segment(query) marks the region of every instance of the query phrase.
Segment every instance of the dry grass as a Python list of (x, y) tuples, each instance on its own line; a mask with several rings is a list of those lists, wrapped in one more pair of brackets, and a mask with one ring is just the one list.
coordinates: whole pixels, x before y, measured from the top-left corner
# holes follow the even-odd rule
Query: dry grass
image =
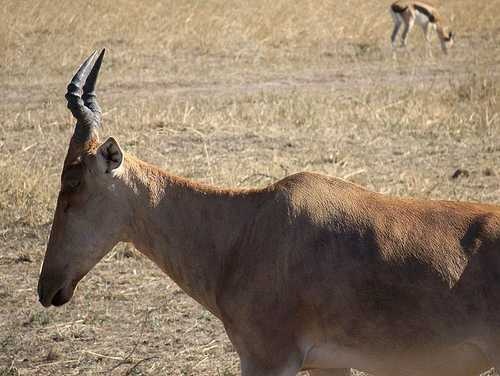
[[(117, 247), (82, 283), (73, 301), (61, 309), (43, 310), (36, 301), (36, 283), (57, 194), (59, 174), (72, 122), (62, 96), (71, 71), (92, 48), (106, 46), (109, 50), (103, 71), (99, 94), (105, 111), (103, 136), (114, 134), (126, 150), (179, 174), (217, 185), (261, 186), (298, 170), (307, 170), (345, 177), (378, 191), (399, 195), (500, 203), (500, 104), (499, 100), (500, 17), (498, 0), (477, 8), (472, 0), (442, 2), (457, 36), (457, 46), (449, 57), (442, 57), (436, 47), (433, 59), (425, 59), (421, 33), (415, 31), (408, 57), (401, 53), (394, 60), (387, 44), (390, 25), (386, 2), (348, 1), (202, 1), (93, 1), (85, 2), (5, 0), (0, 9), (0, 261), (0, 375), (104, 374), (237, 375), (237, 358), (219, 323), (183, 293), (148, 261), (126, 246)], [(465, 172), (455, 179), (450, 178), (459, 169)]]

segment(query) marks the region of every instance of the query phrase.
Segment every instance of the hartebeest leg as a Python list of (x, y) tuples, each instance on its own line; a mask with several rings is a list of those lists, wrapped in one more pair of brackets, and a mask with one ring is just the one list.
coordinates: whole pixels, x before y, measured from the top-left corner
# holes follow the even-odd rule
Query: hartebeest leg
[(294, 346), (286, 346), (293, 342), (288, 340), (286, 342), (270, 344), (271, 340), (267, 341), (260, 341), (254, 337), (249, 339), (228, 331), (228, 334), (240, 358), (241, 376), (295, 376), (300, 371), (303, 361), (301, 354)]
[[(232, 326), (225, 324), (226, 332), (240, 358), (241, 376), (295, 376), (301, 370), (304, 359), (304, 355), (300, 347), (296, 345), (294, 338), (288, 334), (292, 333), (291, 324), (285, 320), (282, 320), (279, 326), (272, 322), (272, 326), (265, 322), (256, 324), (246, 320), (244, 325), (237, 322), (238, 326)], [(225, 306), (222, 297), (219, 301), (221, 306)]]
[(475, 345), (479, 347), (486, 356), (487, 357), (491, 367), (494, 367), (496, 372), (500, 374), (500, 339), (491, 338), (486, 340), (479, 340), (475, 342)]
[(310, 370), (309, 373), (310, 376), (350, 376), (351, 374), (351, 370), (349, 369), (332, 369), (328, 370)]
[(285, 365), (281, 366), (263, 366), (258, 362), (248, 358), (240, 358), (241, 362), (241, 375), (244, 376), (295, 376), (300, 370), (300, 366), (299, 362), (292, 361)]

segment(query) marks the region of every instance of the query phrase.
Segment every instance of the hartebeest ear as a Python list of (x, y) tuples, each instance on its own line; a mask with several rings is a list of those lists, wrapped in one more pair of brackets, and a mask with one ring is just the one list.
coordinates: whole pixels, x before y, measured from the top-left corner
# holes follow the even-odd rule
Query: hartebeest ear
[(97, 159), (99, 168), (102, 172), (109, 173), (115, 172), (118, 168), (119, 169), (123, 162), (123, 152), (118, 143), (113, 137), (109, 137), (104, 143), (100, 145), (97, 151)]

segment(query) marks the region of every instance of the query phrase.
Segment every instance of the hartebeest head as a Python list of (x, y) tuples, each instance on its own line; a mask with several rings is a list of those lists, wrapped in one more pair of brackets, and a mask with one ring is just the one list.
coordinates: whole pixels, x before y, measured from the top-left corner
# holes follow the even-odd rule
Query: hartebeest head
[(454, 36), (452, 31), (448, 31), (443, 33), (443, 37), (441, 39), (441, 46), (444, 53), (447, 54), (451, 47), (453, 46), (454, 42)]
[(95, 93), (95, 85), (105, 50), (98, 55), (96, 51), (82, 64), (68, 85), (66, 94), (67, 104), (77, 122), (64, 163), (61, 179), (61, 185), (49, 240), (38, 286), (39, 300), (45, 306), (59, 306), (70, 300), (77, 284), (104, 255), (121, 239), (125, 225), (123, 217), (119, 215), (124, 206), (119, 201), (121, 187), (119, 176), (122, 169), (123, 154), (117, 142), (112, 138), (99, 145), (98, 129), (101, 122), (101, 112)]

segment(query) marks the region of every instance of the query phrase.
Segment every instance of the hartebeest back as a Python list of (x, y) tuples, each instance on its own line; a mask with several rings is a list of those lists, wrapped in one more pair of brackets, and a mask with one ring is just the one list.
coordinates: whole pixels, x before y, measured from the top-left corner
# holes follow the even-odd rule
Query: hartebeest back
[(151, 259), (189, 294), (221, 320), (240, 357), (243, 375), (294, 375), (300, 370), (310, 370), (312, 374), (332, 375), (354, 367), (378, 375), (472, 375), (500, 363), (500, 206), (479, 204), (394, 198), (369, 191), (343, 180), (310, 173), (295, 174), (265, 188), (253, 190), (218, 189), (175, 176), (126, 154), (112, 137), (100, 145), (98, 138), (100, 111), (93, 93), (98, 70), (103, 56), (102, 52), (93, 66), (96, 53), (84, 63), (68, 87), (67, 99), (77, 123), (63, 168), (61, 186), (49, 242), (38, 286), (40, 302), (46, 307), (62, 305), (71, 299), (76, 285), (109, 250), (120, 241), (132, 242), (138, 250)]

